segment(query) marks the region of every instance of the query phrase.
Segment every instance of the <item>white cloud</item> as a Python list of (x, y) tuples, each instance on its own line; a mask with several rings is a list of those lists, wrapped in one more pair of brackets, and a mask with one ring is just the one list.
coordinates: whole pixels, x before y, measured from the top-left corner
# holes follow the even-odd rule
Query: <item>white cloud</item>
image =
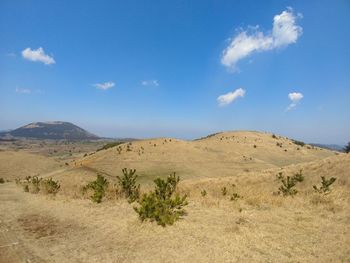
[(92, 86), (94, 86), (99, 89), (103, 90), (107, 90), (115, 86), (115, 83), (113, 82), (107, 82), (103, 83), (97, 83)]
[(245, 93), (245, 90), (241, 88), (237, 89), (235, 91), (229, 92), (226, 94), (220, 95), (217, 99), (219, 106), (225, 106), (231, 103), (235, 100), (240, 97), (244, 97)]
[(286, 111), (288, 111), (292, 109), (297, 106), (297, 105), (303, 97), (304, 97), (302, 93), (296, 92), (291, 92), (293, 93), (289, 93), (288, 96), (291, 101), (291, 104), (287, 107)]
[(236, 65), (238, 61), (250, 55), (255, 52), (260, 52), (286, 46), (290, 44), (295, 43), (302, 33), (302, 28), (296, 24), (296, 20), (302, 16), (299, 14), (295, 15), (292, 8), (288, 8), (280, 14), (274, 17), (272, 32), (265, 34), (259, 30), (259, 26), (253, 27), (249, 27), (249, 30), (242, 31), (232, 39), (230, 39), (230, 45), (222, 52), (221, 63), (225, 66), (237, 70)]
[(29, 89), (20, 88), (16, 88), (16, 93), (23, 94), (30, 94), (31, 92), (31, 90)]
[(159, 84), (158, 80), (143, 80), (141, 83), (141, 85), (145, 86), (158, 87), (159, 85)]
[(36, 62), (38, 61), (43, 63), (47, 65), (54, 64), (55, 64), (55, 60), (53, 58), (46, 54), (42, 47), (40, 47), (36, 50), (29, 48), (27, 48), (22, 51), (22, 55), (25, 59)]
[(296, 43), (297, 40), (302, 33), (302, 27), (296, 25), (296, 22), (297, 18), (301, 18), (302, 16), (301, 14), (295, 15), (294, 16), (293, 9), (289, 7), (286, 11), (283, 11), (280, 15), (276, 15), (274, 18), (272, 34), (272, 36), (274, 40), (274, 47), (279, 47), (286, 46), (293, 43)]

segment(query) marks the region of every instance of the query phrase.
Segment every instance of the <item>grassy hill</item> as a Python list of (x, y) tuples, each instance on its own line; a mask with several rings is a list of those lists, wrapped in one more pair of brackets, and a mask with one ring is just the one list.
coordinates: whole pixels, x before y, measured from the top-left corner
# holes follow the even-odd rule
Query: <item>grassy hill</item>
[(74, 164), (80, 166), (91, 168), (114, 176), (119, 175), (124, 167), (137, 169), (140, 176), (140, 180), (145, 182), (158, 176), (167, 175), (172, 172), (176, 172), (184, 179), (196, 178), (233, 176), (239, 173), (259, 171), (270, 168), (279, 168), (289, 165), (312, 161), (335, 155), (335, 152), (308, 145), (302, 146), (287, 138), (266, 133), (243, 131), (225, 132), (194, 141), (184, 141), (176, 139), (164, 138), (137, 141), (130, 143), (125, 143), (115, 147), (92, 154), (81, 160), (77, 160)]

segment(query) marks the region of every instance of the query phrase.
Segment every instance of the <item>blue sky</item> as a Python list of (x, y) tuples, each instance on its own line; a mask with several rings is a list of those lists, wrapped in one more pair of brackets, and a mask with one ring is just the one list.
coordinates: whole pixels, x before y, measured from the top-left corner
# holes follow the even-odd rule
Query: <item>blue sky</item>
[(350, 1), (102, 1), (39, 1), (1, 0), (0, 5), (0, 129), (11, 129), (35, 121), (63, 120), (72, 122), (101, 136), (122, 137), (145, 137), (172, 136), (189, 139), (224, 130), (250, 130), (269, 131), (309, 142), (335, 143), (342, 144), (350, 140), (350, 15)]

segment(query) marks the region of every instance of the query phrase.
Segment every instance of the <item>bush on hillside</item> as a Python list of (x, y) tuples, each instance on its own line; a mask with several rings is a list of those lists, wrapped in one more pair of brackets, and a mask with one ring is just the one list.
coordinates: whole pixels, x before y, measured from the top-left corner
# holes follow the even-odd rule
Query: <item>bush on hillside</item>
[(299, 192), (295, 189), (296, 184), (304, 181), (304, 177), (302, 174), (302, 170), (299, 171), (299, 172), (290, 177), (290, 176), (284, 177), (281, 171), (277, 176), (277, 179), (283, 184), (277, 189), (279, 190), (278, 192), (279, 194), (283, 194), (283, 196), (293, 196)]
[(2, 178), (0, 178), (0, 184), (6, 183), (4, 182), (6, 181)]
[(171, 225), (181, 217), (185, 214), (184, 206), (188, 204), (186, 200), (187, 196), (180, 196), (176, 191), (177, 186), (180, 178), (174, 174), (169, 175), (166, 180), (160, 178), (154, 179), (155, 187), (154, 191), (144, 194), (138, 202), (140, 206), (138, 207), (133, 207), (138, 214), (141, 221), (148, 219), (151, 221), (155, 221), (162, 226)]
[(105, 195), (105, 192), (107, 188), (109, 183), (108, 182), (102, 175), (98, 174), (96, 180), (91, 182), (85, 186), (83, 188), (83, 192), (85, 192), (90, 189), (94, 191), (93, 195), (90, 196), (90, 197), (93, 202), (100, 203)]
[(51, 178), (47, 178), (49, 179), (44, 179), (42, 182), (43, 188), (45, 189), (46, 193), (55, 195), (56, 194), (57, 194), (60, 188), (60, 185), (58, 181), (55, 181)]
[(331, 190), (330, 187), (336, 180), (336, 178), (334, 177), (329, 178), (331, 179), (327, 179), (323, 176), (321, 176), (321, 185), (322, 186), (318, 187), (315, 185), (314, 184), (313, 188), (315, 191), (316, 192), (326, 194), (330, 193)]
[(135, 201), (139, 198), (140, 190), (140, 184), (137, 184), (136, 182), (138, 175), (134, 174), (136, 173), (136, 169), (131, 169), (123, 168), (122, 171), (123, 172), (123, 176), (121, 177), (117, 176), (119, 187), (120, 185), (121, 191), (128, 200), (130, 203)]
[(292, 140), (294, 144), (298, 145), (302, 147), (306, 144), (305, 143), (301, 141), (296, 140)]
[(350, 151), (350, 141), (344, 148), (344, 152), (347, 153), (349, 153)]
[(112, 142), (108, 143), (104, 145), (100, 148), (95, 151), (98, 151), (105, 150), (119, 145), (123, 143), (124, 142)]

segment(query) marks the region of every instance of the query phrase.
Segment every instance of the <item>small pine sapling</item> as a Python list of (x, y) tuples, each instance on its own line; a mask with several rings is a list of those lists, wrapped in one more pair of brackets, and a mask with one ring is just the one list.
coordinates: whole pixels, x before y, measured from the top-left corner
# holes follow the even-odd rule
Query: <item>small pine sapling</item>
[(130, 203), (135, 201), (139, 198), (140, 188), (140, 184), (137, 184), (136, 182), (138, 175), (134, 174), (136, 173), (136, 169), (130, 169), (124, 168), (122, 169), (123, 175), (122, 177), (117, 176), (119, 187), (120, 185), (121, 191), (128, 200)]
[(336, 178), (334, 177), (329, 178), (331, 179), (327, 179), (323, 176), (321, 176), (321, 186), (319, 188), (315, 185), (314, 184), (313, 188), (315, 191), (316, 192), (326, 194), (330, 193), (331, 190), (330, 187), (336, 180)]
[(102, 175), (98, 174), (96, 180), (91, 182), (88, 184), (83, 188), (83, 192), (86, 192), (88, 189), (92, 189), (94, 192), (92, 196), (90, 196), (90, 197), (92, 201), (100, 204), (104, 196), (109, 183), (108, 182)]

